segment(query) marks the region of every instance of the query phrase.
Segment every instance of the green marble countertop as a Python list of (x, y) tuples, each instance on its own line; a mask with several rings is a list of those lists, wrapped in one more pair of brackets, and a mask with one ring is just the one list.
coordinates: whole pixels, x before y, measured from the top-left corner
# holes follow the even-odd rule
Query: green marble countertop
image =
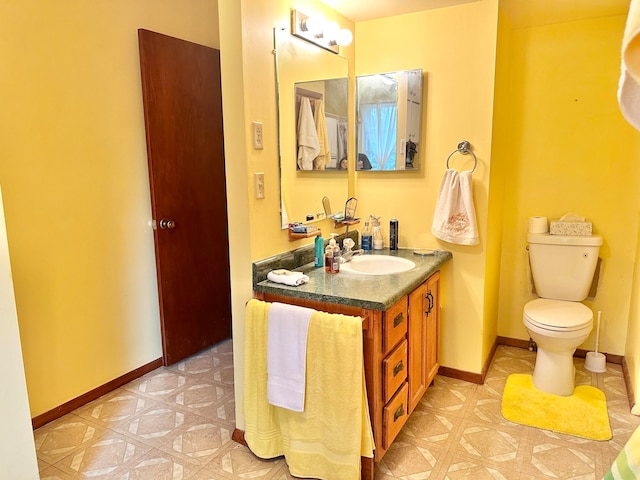
[(266, 280), (254, 284), (254, 291), (293, 297), (358, 307), (375, 310), (387, 310), (400, 299), (411, 292), (448, 261), (453, 258), (451, 252), (438, 250), (433, 255), (423, 256), (414, 254), (414, 249), (401, 249), (394, 251), (384, 249), (369, 252), (365, 255), (388, 255), (401, 257), (413, 261), (416, 265), (413, 269), (406, 272), (386, 275), (361, 275), (342, 271), (337, 274), (330, 274), (325, 272), (323, 267), (316, 267), (311, 263), (295, 269), (304, 273), (309, 276), (309, 282), (296, 287), (280, 284)]

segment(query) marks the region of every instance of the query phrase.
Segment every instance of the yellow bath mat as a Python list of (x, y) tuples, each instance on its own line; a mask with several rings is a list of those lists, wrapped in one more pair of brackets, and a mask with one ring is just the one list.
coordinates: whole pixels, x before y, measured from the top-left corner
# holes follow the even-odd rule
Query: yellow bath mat
[(528, 374), (511, 374), (507, 380), (502, 399), (502, 414), (506, 419), (516, 423), (593, 440), (608, 441), (612, 436), (607, 410), (605, 395), (601, 390), (591, 386), (576, 386), (573, 395), (566, 397), (541, 392), (534, 386), (532, 376)]

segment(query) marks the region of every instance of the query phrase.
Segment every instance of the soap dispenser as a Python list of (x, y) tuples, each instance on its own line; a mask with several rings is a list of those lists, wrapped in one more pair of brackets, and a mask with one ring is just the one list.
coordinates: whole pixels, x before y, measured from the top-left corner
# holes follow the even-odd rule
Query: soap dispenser
[(335, 239), (336, 233), (331, 234), (332, 237), (329, 242), (325, 250), (325, 272), (330, 273), (339, 273), (339, 264), (340, 250)]

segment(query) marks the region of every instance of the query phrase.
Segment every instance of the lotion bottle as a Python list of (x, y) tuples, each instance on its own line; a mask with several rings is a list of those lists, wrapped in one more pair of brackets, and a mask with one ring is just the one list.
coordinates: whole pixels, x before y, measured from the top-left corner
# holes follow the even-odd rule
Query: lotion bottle
[(315, 267), (322, 267), (324, 262), (324, 240), (321, 235), (315, 237), (314, 245), (315, 253)]

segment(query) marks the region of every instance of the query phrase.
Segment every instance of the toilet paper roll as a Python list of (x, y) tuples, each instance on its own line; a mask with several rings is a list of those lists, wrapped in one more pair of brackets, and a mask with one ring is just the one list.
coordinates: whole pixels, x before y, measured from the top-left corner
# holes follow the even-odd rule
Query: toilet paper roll
[(528, 224), (528, 233), (548, 233), (548, 221), (547, 217), (539, 216), (529, 217)]

